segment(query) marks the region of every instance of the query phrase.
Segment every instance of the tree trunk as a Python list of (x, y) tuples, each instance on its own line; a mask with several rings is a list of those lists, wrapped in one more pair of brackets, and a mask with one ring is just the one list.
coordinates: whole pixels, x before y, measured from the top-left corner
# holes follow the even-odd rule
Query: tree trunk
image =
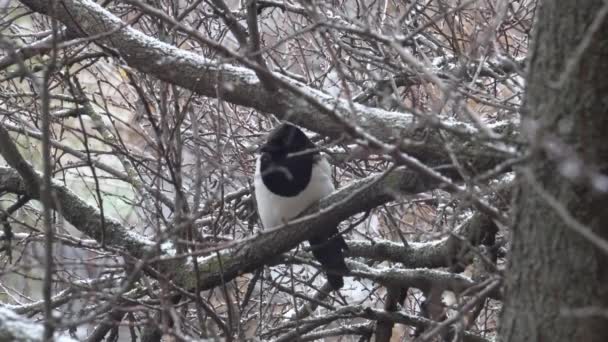
[[(600, 0), (579, 1), (575, 0), (557, 1), (546, 0), (537, 9), (537, 19), (530, 64), (525, 112), (522, 116), (522, 131), (527, 138), (532, 156), (529, 163), (518, 171), (520, 185), (514, 200), (514, 221), (512, 233), (512, 251), (506, 278), (506, 293), (500, 328), (500, 340), (518, 342), (526, 341), (555, 342), (608, 341), (608, 253), (599, 249), (591, 240), (600, 241), (608, 237), (608, 197), (605, 187), (608, 170), (608, 18), (608, 5)], [(575, 226), (592, 231), (597, 238), (583, 238)], [(574, 315), (572, 309), (602, 308), (603, 314), (579, 311)]]

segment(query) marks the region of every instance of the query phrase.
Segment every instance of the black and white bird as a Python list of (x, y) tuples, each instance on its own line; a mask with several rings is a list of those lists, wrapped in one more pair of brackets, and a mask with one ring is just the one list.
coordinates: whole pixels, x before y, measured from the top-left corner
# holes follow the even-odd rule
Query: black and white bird
[[(282, 123), (271, 132), (266, 141), (260, 149), (260, 154), (257, 160), (254, 181), (256, 200), (259, 214), (264, 228), (273, 228), (282, 225), (298, 215), (317, 201), (333, 192), (335, 188), (332, 182), (330, 165), (327, 160), (318, 150), (317, 146), (295, 125), (288, 123)], [(338, 234), (337, 226), (309, 240), (314, 257), (327, 269), (343, 272), (348, 270), (344, 261), (343, 251), (347, 246), (342, 236)], [(327, 273), (328, 280), (333, 289), (339, 290), (344, 284), (342, 276)]]

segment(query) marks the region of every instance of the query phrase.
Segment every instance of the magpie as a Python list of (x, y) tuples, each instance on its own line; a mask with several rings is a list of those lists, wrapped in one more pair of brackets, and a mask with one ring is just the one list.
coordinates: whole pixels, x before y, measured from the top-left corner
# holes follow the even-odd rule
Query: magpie
[[(261, 146), (259, 155), (256, 162), (256, 168), (254, 180), (255, 194), (258, 211), (262, 224), (267, 229), (279, 226), (297, 216), (314, 203), (333, 192), (335, 188), (332, 182), (330, 165), (327, 160), (318, 150), (317, 146), (307, 137), (303, 131), (293, 124), (284, 122), (271, 131), (265, 143)], [(348, 270), (344, 260), (343, 251), (348, 248), (343, 238), (339, 233), (336, 226), (309, 240), (313, 256), (327, 269), (344, 272)], [(332, 288), (337, 290), (344, 286), (343, 279), (340, 275), (327, 274), (327, 278)]]

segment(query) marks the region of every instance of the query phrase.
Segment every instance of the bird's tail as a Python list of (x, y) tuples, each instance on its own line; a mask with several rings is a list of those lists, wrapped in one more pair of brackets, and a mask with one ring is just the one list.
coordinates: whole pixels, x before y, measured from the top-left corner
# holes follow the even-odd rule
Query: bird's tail
[[(341, 272), (349, 272), (344, 260), (343, 250), (349, 249), (343, 238), (336, 229), (334, 233), (329, 236), (321, 237), (309, 240), (312, 250), (313, 255), (326, 269)], [(332, 274), (327, 274), (328, 281), (334, 290), (338, 290), (344, 286), (343, 276)]]

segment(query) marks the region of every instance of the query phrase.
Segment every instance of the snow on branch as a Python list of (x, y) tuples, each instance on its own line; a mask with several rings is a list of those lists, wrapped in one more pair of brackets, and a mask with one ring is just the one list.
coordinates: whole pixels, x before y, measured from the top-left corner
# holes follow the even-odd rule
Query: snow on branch
[[(287, 226), (265, 231), (253, 237), (224, 245), (217, 249), (220, 253), (197, 259), (199, 270), (198, 286), (202, 289), (213, 288), (242, 274), (257, 269), (281, 253), (287, 252), (311, 236), (323, 230), (328, 226), (358, 213), (366, 211), (391, 200), (400, 193), (405, 194), (419, 193), (433, 188), (437, 184), (424, 180), (419, 174), (398, 167), (391, 173), (371, 176), (343, 188), (324, 199), (316, 206), (306, 211), (300, 218), (290, 222)], [(75, 228), (101, 242), (101, 222), (98, 211), (65, 187), (55, 183), (54, 190), (62, 210), (62, 214)], [(143, 256), (150, 249), (151, 241), (132, 233), (119, 223), (106, 217), (106, 245), (127, 250), (134, 256)], [(192, 271), (192, 264), (184, 264), (184, 258), (169, 256), (154, 264), (158, 274), (167, 276), (180, 286), (187, 288), (195, 288), (197, 280)], [(4, 185), (1, 190), (21, 194), (28, 193), (35, 199), (35, 194), (28, 190), (22, 179), (16, 171), (10, 168), (0, 167), (0, 184)], [(205, 250), (207, 254), (213, 250)]]
[[(217, 97), (234, 104), (253, 108), (263, 113), (270, 113), (327, 136), (340, 137), (344, 131), (342, 125), (329, 115), (320, 112), (313, 103), (302, 99), (296, 92), (285, 90), (291, 88), (307, 94), (309, 98), (330, 108), (338, 115), (347, 118), (372, 135), (386, 141), (394, 141), (398, 137), (411, 138), (420, 134), (421, 122), (431, 124), (440, 119), (429, 116), (419, 118), (410, 113), (388, 111), (355, 103), (332, 96), (279, 73), (271, 73), (273, 79), (288, 86), (273, 92), (264, 87), (253, 70), (220, 62), (160, 41), (130, 27), (107, 10), (90, 0), (65, 0), (50, 8), (51, 2), (39, 0), (20, 0), (35, 12), (51, 15), (65, 25), (69, 31), (84, 37), (94, 37), (97, 41), (113, 48), (130, 67), (208, 97)], [(444, 141), (436, 130), (432, 134), (425, 133), (425, 143), (403, 146), (404, 151), (425, 162), (436, 165), (450, 161), (443, 147)], [(496, 153), (491, 154), (480, 152), (480, 146), (472, 144), (463, 146), (463, 151), (457, 151), (466, 156), (476, 155), (476, 168), (488, 169), (505, 158)], [(228, 53), (242, 62), (248, 61), (244, 57), (215, 42), (205, 39), (211, 48), (222, 53)], [(511, 132), (511, 127), (502, 131)]]
[[(38, 342), (43, 341), (43, 335), (44, 329), (42, 325), (31, 321), (6, 308), (0, 306), (0, 341)], [(75, 340), (66, 336), (56, 334), (54, 341), (59, 342), (75, 342)]]

